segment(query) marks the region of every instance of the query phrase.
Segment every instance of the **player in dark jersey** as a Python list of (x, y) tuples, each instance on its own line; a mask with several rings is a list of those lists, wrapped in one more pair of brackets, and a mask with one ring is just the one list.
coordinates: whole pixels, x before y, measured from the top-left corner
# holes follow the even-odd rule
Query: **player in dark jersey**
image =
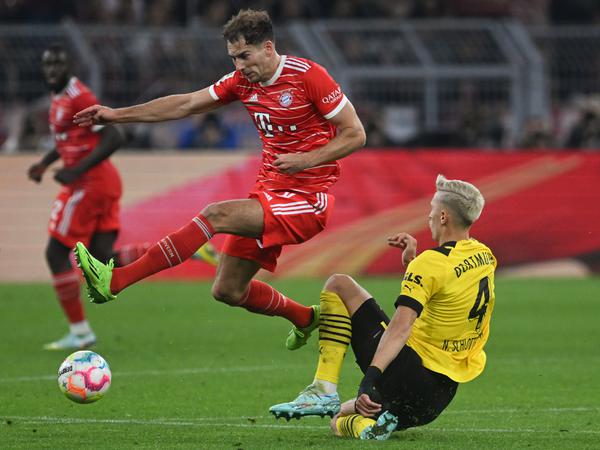
[(103, 261), (115, 258), (116, 264), (121, 265), (134, 261), (146, 251), (148, 244), (135, 244), (127, 245), (115, 252), (113, 248), (120, 227), (119, 216), (119, 202), (122, 192), (121, 180), (118, 171), (108, 158), (122, 143), (122, 135), (114, 125), (79, 127), (72, 120), (74, 114), (83, 108), (96, 104), (97, 99), (90, 89), (71, 73), (67, 51), (62, 46), (52, 45), (42, 53), (42, 68), (45, 80), (51, 92), (51, 105), (49, 115), (49, 122), (54, 141), (54, 148), (28, 170), (28, 177), (39, 184), (48, 167), (60, 159), (64, 166), (55, 172), (54, 178), (62, 187), (52, 207), (48, 230), (50, 236), (46, 249), (46, 257), (53, 279), (53, 286), (70, 326), (69, 332), (63, 338), (45, 345), (48, 350), (75, 349), (89, 347), (95, 343), (96, 337), (86, 319), (80, 297), (79, 273), (72, 267), (69, 256), (75, 242), (82, 241), (89, 245), (93, 254)]
[[(484, 200), (478, 189), (469, 183), (458, 180), (448, 180), (440, 174), (437, 180), (437, 191), (432, 200), (429, 224), (433, 238), (440, 246), (416, 255), (416, 240), (405, 232), (388, 239), (389, 245), (403, 249), (403, 262), (407, 267), (391, 321), (370, 294), (349, 276), (338, 274), (328, 279), (320, 296), (321, 320), (319, 327), (319, 362), (313, 382), (294, 401), (271, 406), (270, 411), (277, 417), (291, 418), (312, 415), (332, 415), (331, 428), (336, 435), (383, 440), (388, 438), (393, 431), (426, 424), (434, 420), (452, 401), (459, 383), (471, 381), (483, 371), (486, 361), (484, 346), (488, 339), (490, 320), (494, 305), (494, 277), (496, 259), (488, 247), (469, 236), (470, 227), (482, 211)], [(340, 405), (337, 387), (342, 363), (349, 344), (351, 344), (358, 364), (365, 375), (356, 397)]]
[(76, 114), (76, 122), (82, 126), (110, 123), (164, 121), (212, 111), (232, 101), (241, 101), (247, 109), (262, 140), (262, 164), (256, 182), (247, 199), (230, 200), (208, 205), (189, 223), (160, 241), (135, 263), (116, 269), (90, 258), (84, 246), (78, 244), (76, 250), (82, 270), (88, 283), (88, 292), (94, 301), (101, 303), (115, 299), (115, 295), (128, 286), (157, 272), (181, 263), (197, 248), (218, 233), (229, 234), (221, 255), (212, 293), (217, 300), (261, 314), (285, 317), (294, 324), (285, 345), (290, 349), (300, 348), (318, 323), (320, 309), (302, 306), (254, 277), (260, 268), (273, 271), (283, 246), (302, 243), (324, 230), (335, 200), (328, 191), (340, 175), (337, 160), (350, 154), (365, 144), (364, 129), (353, 107), (338, 85), (322, 66), (307, 59), (277, 54), (271, 20), (265, 11), (242, 10), (224, 26), (224, 36), (235, 70), (207, 88), (192, 93), (163, 97), (141, 105), (116, 109), (95, 105)]

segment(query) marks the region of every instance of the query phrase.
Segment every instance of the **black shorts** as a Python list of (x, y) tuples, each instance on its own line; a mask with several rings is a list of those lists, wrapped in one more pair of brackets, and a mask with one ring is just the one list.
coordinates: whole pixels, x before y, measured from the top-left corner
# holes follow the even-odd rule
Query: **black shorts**
[[(383, 410), (389, 410), (399, 418), (397, 430), (423, 425), (431, 422), (446, 408), (453, 398), (459, 384), (446, 376), (423, 367), (421, 358), (413, 349), (405, 345), (399, 354), (390, 364), (384, 372), (381, 381), (376, 386), (383, 396)], [(369, 299), (362, 304), (352, 317), (352, 337), (351, 344), (358, 364), (364, 373), (372, 360), (381, 337), (385, 329), (381, 323), (388, 324), (390, 320), (374, 299)]]

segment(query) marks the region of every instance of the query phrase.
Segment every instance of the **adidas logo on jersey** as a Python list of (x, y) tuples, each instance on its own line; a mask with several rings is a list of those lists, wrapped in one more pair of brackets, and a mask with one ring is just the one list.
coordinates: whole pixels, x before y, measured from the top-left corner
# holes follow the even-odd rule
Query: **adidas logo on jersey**
[(257, 103), (258, 101), (258, 97), (257, 93), (254, 93), (249, 99), (248, 101), (250, 102), (254, 102)]

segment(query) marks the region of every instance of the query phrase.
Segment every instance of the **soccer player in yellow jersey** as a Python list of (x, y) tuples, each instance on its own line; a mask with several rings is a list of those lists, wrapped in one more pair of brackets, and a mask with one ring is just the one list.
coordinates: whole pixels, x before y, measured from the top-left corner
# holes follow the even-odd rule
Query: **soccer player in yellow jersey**
[[(387, 239), (390, 246), (403, 249), (403, 262), (407, 267), (391, 322), (371, 295), (348, 275), (335, 274), (328, 279), (320, 296), (321, 312), (319, 327), (319, 361), (314, 380), (294, 401), (273, 406), (269, 409), (275, 416), (289, 418), (310, 415), (332, 415), (331, 428), (336, 435), (368, 439), (385, 440), (395, 431), (430, 423), (446, 408), (453, 398), (459, 384), (472, 380), (484, 370), (486, 359), (484, 346), (488, 338), (491, 314), (494, 306), (494, 273), (497, 261), (487, 246), (470, 237), (469, 232), (472, 225), (479, 217), (484, 205), (484, 198), (474, 185), (460, 180), (448, 180), (441, 174), (436, 179), (437, 190), (432, 200), (428, 219), (433, 239), (439, 243), (439, 247), (416, 254), (417, 241), (406, 232)], [(364, 376), (356, 397), (340, 405), (337, 388), (342, 362), (350, 343)]]

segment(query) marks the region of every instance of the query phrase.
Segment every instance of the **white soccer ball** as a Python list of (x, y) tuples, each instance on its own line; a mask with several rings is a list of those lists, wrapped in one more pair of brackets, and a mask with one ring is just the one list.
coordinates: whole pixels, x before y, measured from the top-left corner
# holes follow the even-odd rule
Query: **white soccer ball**
[(59, 368), (58, 373), (58, 384), (61, 391), (71, 400), (78, 403), (92, 403), (102, 398), (108, 390), (111, 384), (111, 371), (106, 361), (101, 356), (94, 352), (90, 351), (77, 351), (66, 358)]

